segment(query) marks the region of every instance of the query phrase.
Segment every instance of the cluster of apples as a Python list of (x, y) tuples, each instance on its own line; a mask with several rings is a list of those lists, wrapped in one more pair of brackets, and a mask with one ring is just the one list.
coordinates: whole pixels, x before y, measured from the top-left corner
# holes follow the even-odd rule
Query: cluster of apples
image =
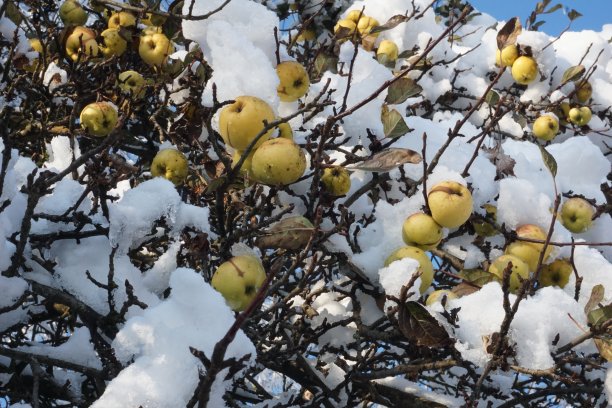
[[(432, 262), (425, 251), (431, 250), (437, 247), (443, 238), (443, 228), (456, 228), (464, 224), (471, 216), (473, 209), (473, 200), (470, 191), (463, 185), (455, 181), (443, 181), (433, 186), (428, 194), (428, 205), (431, 215), (421, 212), (410, 215), (405, 221), (402, 228), (402, 238), (406, 245), (394, 251), (385, 261), (385, 266), (390, 265), (394, 261), (408, 257), (418, 261), (422, 272), (419, 291), (422, 295), (432, 283), (434, 274)], [(425, 304), (429, 305), (439, 300), (444, 296), (452, 298), (457, 296), (448, 290), (438, 290), (430, 294)]]

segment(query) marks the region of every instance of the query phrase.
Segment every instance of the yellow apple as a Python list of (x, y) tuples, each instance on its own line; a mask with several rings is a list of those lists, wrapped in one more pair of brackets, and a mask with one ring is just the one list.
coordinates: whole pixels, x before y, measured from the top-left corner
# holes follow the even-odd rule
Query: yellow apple
[(106, 136), (112, 132), (118, 121), (118, 113), (116, 108), (113, 104), (106, 102), (95, 102), (84, 107), (80, 114), (80, 119), (81, 127), (86, 130), (93, 136), (102, 137)]
[[(39, 62), (40, 55), (43, 51), (43, 46), (41, 42), (38, 38), (29, 38), (28, 41), (33, 52), (31, 51), (27, 54), (30, 58), (26, 57), (23, 61), (18, 67), (28, 72), (34, 72)], [(35, 52), (36, 56), (32, 57)], [(17, 60), (16, 63), (17, 66)]]
[(334, 33), (341, 42), (346, 40), (346, 38), (351, 37), (357, 29), (357, 26), (355, 22), (350, 20), (339, 20), (337, 24), (335, 25), (334, 29)]
[(341, 166), (332, 166), (324, 169), (321, 177), (321, 181), (326, 191), (335, 196), (343, 196), (349, 192), (351, 185), (350, 175), (347, 169)]
[(159, 151), (154, 158), (151, 164), (151, 175), (154, 177), (163, 177), (170, 181), (176, 185), (181, 185), (184, 181), (188, 174), (188, 161), (184, 154), (178, 150), (173, 148), (167, 148)]
[(377, 60), (384, 65), (389, 64), (393, 64), (397, 59), (399, 54), (399, 50), (395, 42), (388, 40), (382, 40), (376, 52)]
[(266, 141), (259, 146), (253, 155), (251, 165), (252, 177), (257, 181), (269, 185), (278, 186), (291, 184), (296, 181), (303, 175), (306, 168), (306, 160), (305, 155), (300, 146), (295, 143), (291, 140), (282, 138), (274, 138)]
[(442, 289), (440, 290), (436, 290), (431, 293), (427, 298), (426, 302), (426, 306), (430, 306), (438, 302), (442, 302), (442, 299), (446, 297), (447, 301), (454, 299), (456, 299), (459, 297), (455, 293), (450, 290), (446, 289)]
[[(376, 27), (379, 26), (379, 22), (375, 19), (371, 17), (366, 16), (362, 16), (359, 20), (357, 24), (357, 29), (361, 36), (364, 37), (370, 34), (371, 30)], [(373, 36), (376, 37), (380, 34), (378, 33), (374, 33)]]
[(149, 65), (156, 66), (161, 66), (167, 59), (169, 54), (174, 53), (174, 46), (164, 33), (154, 33), (152, 34), (146, 34), (140, 37), (139, 50), (139, 54), (142, 60)]
[(510, 292), (515, 293), (521, 285), (521, 279), (525, 280), (529, 278), (529, 266), (519, 258), (515, 256), (506, 254), (499, 257), (490, 265), (489, 272), (497, 276), (502, 282), (504, 271), (511, 262), (512, 266), (510, 280), (510, 287), (509, 285)]
[(558, 120), (554, 117), (550, 115), (544, 115), (537, 118), (533, 125), (533, 133), (535, 137), (542, 140), (549, 141), (553, 139), (557, 134), (559, 130), (559, 124)]
[(114, 56), (120, 56), (126, 51), (127, 47), (127, 42), (120, 34), (119, 29), (115, 28), (111, 28), (104, 30), (101, 34), (103, 41), (103, 45), (100, 45), (100, 48), (105, 57), (110, 58)]
[(87, 22), (88, 18), (88, 14), (78, 1), (74, 0), (67, 0), (63, 2), (59, 9), (59, 15), (62, 21), (66, 25), (75, 25), (79, 26), (83, 25)]
[(516, 82), (523, 85), (527, 85), (535, 80), (538, 74), (538, 67), (537, 63), (534, 58), (527, 56), (520, 56), (513, 62), (511, 72), (512, 76)]
[(582, 233), (588, 230), (592, 223), (592, 218), (595, 213), (595, 209), (589, 202), (582, 198), (578, 197), (573, 197), (564, 202), (561, 209), (561, 222), (565, 228), (574, 233)]
[(423, 294), (428, 289), (432, 282), (434, 274), (433, 265), (430, 259), (422, 249), (412, 246), (405, 246), (396, 250), (389, 255), (385, 261), (384, 266), (387, 267), (393, 262), (405, 258), (412, 258), (419, 262), (420, 268), (422, 272), (421, 279), (421, 284), (419, 288), (420, 293)]
[[(234, 103), (225, 106), (221, 111), (219, 117), (219, 132), (226, 144), (237, 150), (244, 151), (249, 145), (264, 128), (264, 121), (271, 124), (275, 119), (275, 113), (268, 103), (261, 99), (253, 96), (240, 96), (236, 98)], [(271, 136), (273, 129), (270, 129), (260, 137), (255, 147), (259, 146)]]
[(405, 243), (411, 246), (416, 246), (422, 249), (427, 250), (435, 248), (440, 242), (443, 236), (442, 228), (430, 215), (423, 213), (416, 213), (411, 215), (404, 221), (402, 229), (402, 236)]
[(293, 131), (291, 127), (288, 122), (283, 122), (277, 126), (278, 132), (278, 137), (283, 138), (290, 139), (288, 140), (293, 140)]
[[(545, 244), (517, 240), (509, 245), (506, 249), (506, 254), (513, 255), (523, 260), (529, 266), (529, 270), (534, 271), (537, 267), (540, 255)], [(532, 224), (526, 224), (518, 227), (515, 231), (518, 237), (522, 238), (535, 239), (545, 241), (547, 236), (547, 235), (539, 226)], [(547, 260), (552, 250), (552, 246), (548, 246), (543, 257), (543, 263)]]
[(583, 126), (587, 125), (590, 121), (592, 117), (592, 113), (589, 107), (584, 107), (576, 108), (571, 108), (568, 114), (570, 122), (578, 126)]
[(116, 28), (125, 27), (136, 26), (136, 19), (134, 15), (129, 12), (125, 11), (120, 11), (112, 14), (108, 21), (108, 28)]
[(528, 265), (530, 271), (535, 271), (537, 267), (538, 262), (541, 251), (534, 247), (529, 245), (525, 242), (516, 241), (510, 244), (506, 247), (505, 254), (512, 255), (520, 259)]
[(305, 95), (308, 90), (310, 83), (309, 77), (307, 72), (303, 65), (295, 61), (283, 61), (275, 68), (280, 81), (280, 83), (277, 88), (278, 95), (281, 101), (286, 102), (293, 102)]
[(434, 185), (428, 194), (428, 205), (433, 218), (439, 225), (449, 228), (455, 228), (464, 224), (469, 218), (472, 212), (473, 206), (473, 200), (470, 192), (466, 187), (459, 183), (454, 181), (445, 181)]
[(505, 47), (501, 50), (497, 49), (496, 54), (496, 65), (501, 67), (505, 67), (512, 66), (519, 56), (519, 51), (517, 46), (513, 44)]
[(296, 39), (297, 42), (302, 42), (314, 40), (316, 37), (316, 31), (312, 29), (305, 29), (300, 33)]
[(361, 13), (363, 12), (360, 10), (350, 10), (345, 19), (348, 20), (352, 21), (356, 23), (360, 20), (360, 18), (365, 16), (366, 15)]
[(141, 74), (136, 71), (129, 70), (123, 72), (118, 75), (118, 85), (122, 92), (131, 96), (138, 99), (144, 96), (146, 83), (145, 79)]
[(211, 281), (213, 288), (222, 294), (229, 307), (235, 311), (243, 311), (252, 303), (256, 296), (258, 291), (266, 279), (266, 273), (261, 263), (256, 257), (249, 255), (242, 255), (234, 257), (220, 265), (214, 274)]
[(92, 30), (86, 27), (78, 26), (73, 29), (66, 39), (66, 54), (74, 61), (78, 61), (80, 54), (87, 56), (94, 57), (98, 55), (99, 49), (96, 40), (96, 33)]
[(585, 103), (591, 98), (592, 94), (592, 88), (591, 83), (585, 80), (575, 82), (575, 88), (576, 90), (575, 95), (577, 100), (581, 103)]
[(539, 281), (542, 286), (556, 286), (563, 288), (566, 286), (573, 271), (573, 265), (566, 259), (557, 259), (551, 263), (543, 266), (539, 277)]
[[(240, 169), (240, 173), (244, 176), (248, 177), (251, 173), (252, 161), (255, 150), (252, 150), (248, 156), (245, 159)], [(244, 152), (236, 150), (233, 154), (232, 159), (232, 167), (236, 166), (241, 158)]]

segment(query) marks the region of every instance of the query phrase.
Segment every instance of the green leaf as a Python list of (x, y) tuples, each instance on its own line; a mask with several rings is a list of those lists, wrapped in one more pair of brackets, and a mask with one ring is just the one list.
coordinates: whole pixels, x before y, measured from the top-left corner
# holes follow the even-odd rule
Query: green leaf
[(553, 178), (556, 177), (557, 171), (557, 165), (556, 161), (552, 155), (543, 147), (539, 145), (537, 146), (539, 147), (542, 157), (543, 161), (545, 165), (553, 176)]
[(442, 347), (453, 343), (451, 339), (446, 331), (428, 311), (424, 306), (414, 301), (410, 301), (400, 306), (398, 316), (399, 329), (408, 340), (419, 346), (434, 347)]
[(301, 249), (306, 246), (314, 230), (313, 224), (307, 219), (301, 216), (290, 216), (276, 223), (265, 232), (263, 236), (259, 237), (256, 241), (256, 245), (260, 248), (279, 248), (293, 250)]
[(571, 81), (575, 81), (579, 79), (584, 75), (585, 71), (586, 71), (584, 66), (582, 65), (576, 65), (578, 66), (573, 66), (567, 69), (563, 74), (561, 84), (563, 85)]
[(488, 105), (493, 106), (497, 105), (498, 101), (499, 103), (500, 98), (499, 94), (495, 91), (494, 90), (490, 90), (485, 97), (485, 101)]
[(402, 136), (407, 133), (411, 130), (407, 125), (404, 120), (400, 113), (395, 109), (389, 110), (387, 105), (383, 105), (381, 115), (381, 119), (383, 126), (385, 136), (391, 138), (396, 138)]
[(609, 335), (607, 336), (599, 336), (595, 337), (594, 342), (601, 356), (609, 362), (612, 361), (612, 339)]
[(421, 155), (413, 150), (401, 148), (390, 148), (376, 154), (369, 159), (362, 162), (344, 167), (349, 170), (359, 170), (373, 172), (387, 172), (400, 166), (408, 163), (417, 164), (422, 161)]
[(555, 5), (549, 9), (545, 11), (544, 10), (544, 14), (549, 14), (555, 12), (557, 10), (562, 8), (563, 6), (561, 4), (557, 4)]
[(605, 292), (603, 285), (599, 284), (593, 287), (591, 293), (590, 297), (587, 303), (584, 308), (585, 314), (588, 314), (591, 310), (603, 300)]
[(499, 50), (501, 50), (507, 46), (515, 44), (518, 36), (522, 32), (522, 28), (519, 17), (513, 17), (500, 29), (497, 35), (497, 45)]
[(413, 50), (405, 50), (398, 54), (398, 59), (403, 59), (408, 58), (414, 55), (416, 55), (416, 52)]
[(387, 96), (385, 102), (392, 104), (400, 104), (410, 97), (417, 95), (423, 90), (414, 80), (410, 78), (403, 77), (400, 78), (389, 86)]
[(472, 283), (481, 287), (488, 283), (493, 282), (500, 282), (500, 279), (495, 275), (487, 271), (480, 269), (463, 269), (458, 275), (465, 281)]
[(337, 66), (338, 58), (329, 55), (324, 53), (319, 53), (316, 58), (314, 65), (315, 70), (318, 76), (322, 75), (325, 71), (330, 71), (333, 73), (337, 73)]
[(598, 327), (599, 326), (608, 320), (612, 318), (612, 304), (608, 304), (610, 305), (605, 306), (592, 310), (588, 313), (587, 318), (588, 322), (594, 327)]
[(396, 15), (392, 17), (384, 24), (373, 28), (370, 32), (370, 34), (380, 33), (381, 32), (389, 30), (395, 27), (404, 22), (408, 21), (410, 19), (406, 16), (402, 15)]

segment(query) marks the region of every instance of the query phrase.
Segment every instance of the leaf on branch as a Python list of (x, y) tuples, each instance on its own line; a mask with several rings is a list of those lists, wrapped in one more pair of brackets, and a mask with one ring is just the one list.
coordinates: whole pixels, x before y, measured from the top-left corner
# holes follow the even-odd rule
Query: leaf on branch
[(574, 9), (571, 9), (567, 14), (568, 17), (570, 21), (573, 21), (578, 18), (583, 16), (583, 15)]
[(500, 282), (499, 277), (487, 271), (480, 269), (464, 269), (458, 274), (463, 280), (479, 286), (483, 286), (488, 283), (495, 281)]
[(402, 136), (412, 130), (407, 126), (404, 120), (400, 113), (395, 109), (389, 110), (387, 106), (383, 104), (381, 114), (381, 120), (383, 125), (384, 135), (390, 138), (396, 138)]
[(398, 56), (398, 59), (403, 59), (411, 57), (415, 55), (416, 55), (416, 51), (409, 49), (410, 50), (405, 50), (401, 52)]
[(593, 286), (590, 297), (587, 303), (584, 308), (585, 314), (589, 314), (595, 307), (598, 304), (603, 300), (605, 292), (603, 285), (600, 284)]
[(500, 99), (500, 95), (496, 92), (492, 90), (491, 90), (486, 94), (485, 99), (485, 101), (488, 105), (493, 106), (497, 105)]
[(293, 250), (301, 249), (307, 244), (314, 230), (313, 224), (307, 219), (301, 216), (293, 216), (283, 219), (276, 223), (264, 233), (261, 237), (257, 238), (256, 243), (258, 247), (263, 249), (268, 248), (279, 248)]
[(608, 336), (599, 336), (595, 337), (594, 342), (601, 356), (609, 362), (612, 361), (612, 337)]
[(410, 19), (406, 16), (402, 15), (396, 15), (392, 17), (384, 24), (371, 29), (370, 34), (374, 34), (389, 30), (395, 27), (404, 22), (408, 21)]
[(434, 347), (440, 347), (448, 345), (453, 342), (446, 331), (432, 315), (428, 312), (426, 308), (419, 303), (414, 301), (410, 301), (400, 306), (398, 316), (399, 329), (408, 340), (415, 343), (419, 346)]
[(549, 9), (543, 12), (543, 14), (549, 14), (555, 12), (557, 10), (562, 8), (563, 7), (562, 5), (558, 3)]
[(414, 80), (410, 78), (402, 77), (395, 82), (390, 85), (387, 92), (387, 96), (385, 102), (389, 104), (400, 104), (410, 97), (417, 95), (423, 90), (421, 86), (417, 84)]
[(556, 177), (557, 171), (557, 165), (556, 161), (552, 155), (543, 147), (539, 145), (538, 145), (545, 165), (553, 176), (553, 178)]
[(459, 297), (466, 296), (476, 292), (480, 289), (479, 288), (470, 284), (463, 282), (462, 282), (457, 285), (450, 290)]
[(612, 318), (612, 304), (611, 304), (592, 310), (588, 313), (587, 317), (588, 323), (594, 327), (599, 326), (608, 320)]
[(586, 70), (584, 66), (582, 65), (576, 65), (578, 66), (573, 66), (567, 69), (564, 73), (562, 77), (561, 85), (563, 85), (571, 81), (575, 81), (581, 78), (584, 74)]
[(329, 71), (333, 73), (337, 73), (337, 66), (338, 58), (323, 53), (317, 54), (314, 64), (314, 66), (317, 76), (321, 76), (324, 72)]
[(414, 164), (419, 164), (422, 160), (421, 155), (413, 150), (401, 148), (390, 148), (372, 156), (371, 158), (360, 163), (355, 164), (345, 167), (349, 170), (359, 170), (373, 172), (387, 172), (402, 165), (409, 163)]
[(508, 46), (515, 44), (518, 36), (522, 32), (522, 28), (519, 17), (513, 17), (500, 29), (497, 35), (497, 44), (499, 51)]

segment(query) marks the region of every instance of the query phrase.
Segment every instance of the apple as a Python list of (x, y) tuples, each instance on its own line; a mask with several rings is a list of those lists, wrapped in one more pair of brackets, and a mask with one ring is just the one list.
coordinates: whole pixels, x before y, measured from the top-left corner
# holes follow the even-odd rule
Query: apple
[(416, 213), (411, 215), (404, 221), (402, 229), (402, 236), (405, 243), (410, 246), (416, 246), (422, 249), (427, 250), (435, 248), (440, 242), (443, 236), (442, 228), (430, 215), (423, 213)]
[(174, 53), (174, 47), (169, 39), (162, 33), (154, 33), (152, 34), (146, 34), (140, 37), (139, 50), (139, 54), (142, 60), (149, 65), (154, 66), (161, 66), (167, 59), (169, 54)]
[(387, 40), (383, 40), (379, 45), (376, 53), (378, 61), (384, 65), (396, 63), (395, 62), (397, 59), (399, 54), (399, 50), (397, 45), (393, 41)]
[[(357, 24), (357, 29), (361, 36), (364, 37), (370, 34), (371, 30), (376, 27), (379, 26), (379, 22), (375, 19), (371, 17), (366, 16), (362, 16), (359, 20)], [(378, 33), (374, 33), (373, 36), (376, 37), (380, 34)]]
[(112, 14), (108, 20), (108, 28), (116, 28), (125, 27), (136, 26), (136, 17), (129, 12), (125, 11), (120, 11)]
[(543, 286), (556, 286), (563, 288), (566, 286), (573, 271), (573, 265), (566, 259), (557, 259), (551, 263), (543, 266), (539, 278), (539, 283)]
[(504, 271), (511, 262), (512, 268), (510, 278), (510, 286), (509, 288), (511, 293), (515, 293), (521, 285), (521, 279), (525, 280), (529, 278), (529, 266), (519, 258), (513, 255), (506, 254), (496, 258), (489, 268), (489, 272), (497, 276), (502, 282)]
[(184, 154), (178, 150), (173, 148), (167, 148), (159, 151), (154, 158), (151, 164), (151, 175), (154, 177), (163, 177), (170, 181), (176, 185), (181, 185), (184, 181), (188, 174), (188, 161)]
[[(543, 248), (544, 244), (530, 242), (517, 240), (509, 245), (506, 249), (505, 253), (519, 258), (529, 265), (529, 270), (534, 271), (537, 267), (538, 261)], [(518, 227), (515, 231), (518, 237), (523, 238), (536, 239), (544, 241), (546, 240), (547, 235), (539, 226), (532, 224), (526, 224)], [(552, 247), (548, 246), (543, 258), (544, 263), (550, 255)]]
[(536, 119), (533, 125), (533, 133), (536, 138), (547, 141), (552, 140), (556, 136), (559, 131), (559, 122), (557, 118), (551, 115), (542, 115)]
[(302, 42), (314, 40), (316, 37), (316, 31), (312, 29), (305, 29), (300, 33), (296, 39), (297, 42)]
[(255, 256), (249, 255), (243, 255), (234, 257), (220, 265), (215, 272), (212, 278), (211, 283), (214, 289), (221, 293), (229, 307), (235, 311), (243, 311), (252, 303), (266, 278), (266, 273), (260, 261)]
[(455, 228), (460, 226), (468, 220), (472, 212), (473, 206), (473, 200), (470, 192), (466, 187), (459, 183), (454, 181), (444, 181), (433, 186), (428, 194), (428, 205), (434, 220), (440, 225), (447, 228)]
[(391, 253), (384, 262), (384, 266), (387, 267), (393, 262), (405, 258), (412, 258), (419, 262), (420, 268), (422, 272), (421, 279), (421, 284), (419, 290), (422, 295), (432, 283), (434, 274), (433, 265), (430, 259), (422, 249), (412, 246), (406, 246), (398, 249)]
[(574, 83), (576, 92), (575, 93), (576, 99), (581, 103), (585, 103), (591, 98), (592, 94), (592, 86), (589, 82), (585, 80), (581, 80)]
[[(26, 57), (23, 61), (19, 66), (22, 69), (28, 72), (34, 72), (39, 62), (40, 54), (44, 53), (43, 52), (43, 46), (41, 42), (38, 38), (29, 38), (28, 41), (30, 45), (31, 50), (26, 55)], [(14, 62), (17, 66), (18, 61)]]
[(303, 175), (306, 168), (306, 160), (305, 155), (300, 146), (291, 140), (283, 138), (274, 138), (266, 141), (259, 146), (253, 155), (251, 168), (253, 179), (264, 184), (277, 186), (290, 184), (296, 181)]
[(288, 140), (293, 140), (293, 131), (291, 127), (288, 122), (283, 122), (277, 126), (278, 132), (278, 137), (283, 138), (290, 139)]
[(334, 29), (334, 33), (341, 42), (346, 40), (346, 38), (351, 37), (357, 29), (357, 26), (355, 22), (350, 20), (339, 20), (337, 24), (335, 25)]
[(497, 49), (496, 54), (496, 65), (501, 67), (505, 67), (512, 66), (519, 56), (519, 51), (516, 45), (512, 44), (505, 47), (501, 50)]
[[(252, 165), (252, 161), (255, 150), (252, 150), (246, 158), (240, 168), (240, 172), (243, 176), (247, 177), (251, 174), (252, 170), (251, 171)], [(236, 150), (233, 154), (232, 159), (232, 167), (236, 166), (241, 158), (244, 152)]]
[(360, 19), (360, 18), (365, 16), (365, 14), (363, 14), (361, 10), (350, 10), (345, 19), (348, 20), (355, 22), (357, 25), (357, 23)]
[(438, 302), (442, 302), (442, 299), (446, 297), (447, 301), (454, 299), (456, 299), (459, 297), (455, 293), (450, 290), (446, 289), (442, 289), (440, 290), (436, 290), (431, 293), (427, 298), (426, 302), (426, 306), (430, 306)]
[(307, 72), (303, 65), (295, 61), (283, 61), (275, 68), (280, 81), (280, 83), (277, 88), (278, 95), (281, 101), (286, 102), (293, 102), (305, 95), (308, 90), (310, 83), (309, 77)]
[(523, 85), (527, 85), (535, 80), (538, 74), (538, 67), (537, 63), (534, 58), (527, 56), (520, 56), (513, 62), (511, 72), (512, 76), (516, 82)]
[(141, 74), (136, 71), (129, 70), (123, 72), (118, 75), (118, 85), (122, 92), (131, 96), (138, 99), (144, 96), (146, 82), (144, 78)]
[(592, 223), (592, 218), (595, 213), (595, 209), (589, 202), (582, 198), (578, 197), (573, 197), (564, 202), (561, 208), (561, 222), (565, 228), (574, 233), (582, 233), (588, 230)]
[[(219, 132), (226, 144), (237, 150), (244, 151), (249, 145), (264, 128), (264, 121), (270, 123), (274, 121), (276, 116), (273, 110), (268, 103), (261, 99), (253, 96), (240, 96), (236, 98), (234, 103), (225, 106), (221, 111), (219, 117)], [(273, 130), (272, 128), (260, 137), (255, 146), (256, 148), (269, 139)]]
[(140, 21), (147, 26), (162, 26), (166, 20), (167, 18), (164, 16), (158, 14), (152, 13), (146, 13), (146, 17)]
[(570, 109), (568, 114), (570, 122), (578, 126), (584, 126), (588, 124), (592, 117), (592, 113), (589, 107), (584, 106), (579, 108), (575, 107)]
[(103, 45), (100, 45), (100, 48), (105, 57), (110, 58), (114, 56), (120, 56), (126, 51), (127, 47), (127, 42), (120, 34), (119, 29), (115, 28), (111, 28), (104, 30), (101, 34), (103, 41)]
[(89, 104), (83, 108), (80, 114), (80, 119), (81, 127), (86, 130), (93, 136), (102, 137), (106, 136), (112, 132), (118, 121), (118, 115), (117, 108), (112, 103), (106, 102), (96, 102)]
[(335, 196), (343, 196), (349, 192), (351, 185), (350, 175), (347, 169), (341, 166), (332, 166), (324, 169), (321, 177), (321, 181), (326, 191)]
[(59, 15), (62, 21), (66, 25), (75, 25), (79, 26), (83, 25), (87, 22), (88, 18), (88, 14), (78, 1), (74, 0), (66, 0), (59, 8)]
[(67, 37), (65, 46), (67, 55), (75, 62), (79, 59), (80, 54), (93, 57), (98, 56), (99, 48), (96, 39), (96, 33), (87, 27), (77, 26), (72, 31)]

